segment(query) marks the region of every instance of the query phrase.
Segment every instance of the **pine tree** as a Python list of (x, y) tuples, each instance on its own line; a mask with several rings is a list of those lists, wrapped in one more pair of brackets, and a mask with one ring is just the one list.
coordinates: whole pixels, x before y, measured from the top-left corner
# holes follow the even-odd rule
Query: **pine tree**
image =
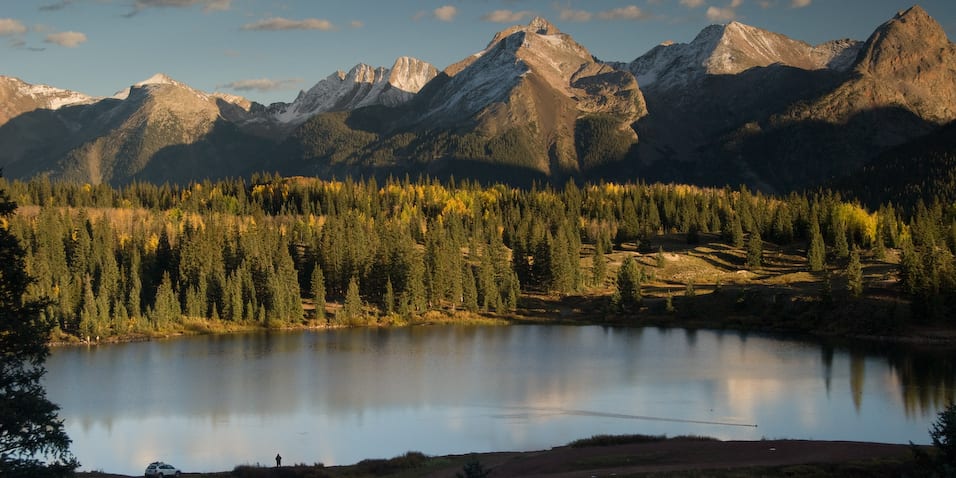
[(315, 316), (316, 320), (325, 320), (326, 316), (325, 317), (326, 296), (324, 276), (321, 267), (320, 263), (315, 263), (313, 269), (310, 282), (310, 289), (315, 309)]
[(354, 325), (358, 324), (359, 320), (363, 318), (363, 303), (359, 290), (359, 282), (357, 277), (353, 276), (350, 280), (342, 310), (343, 318), (341, 321), (349, 325)]
[(603, 288), (607, 273), (607, 265), (603, 250), (600, 244), (596, 244), (592, 258), (592, 284), (596, 287)]
[(464, 264), (462, 270), (463, 297), (462, 304), (465, 309), (470, 312), (477, 312), (478, 308), (478, 295), (475, 277), (471, 266), (467, 264)]
[(159, 287), (157, 289), (152, 312), (152, 317), (155, 329), (163, 330), (175, 322), (180, 322), (182, 312), (177, 295), (172, 285), (169, 272), (163, 274)]
[(382, 311), (386, 316), (390, 316), (394, 313), (395, 299), (394, 290), (391, 279), (389, 277), (387, 280), (384, 294), (382, 298), (383, 302), (383, 307)]
[(755, 228), (751, 233), (747, 245), (747, 257), (746, 264), (749, 269), (759, 269), (762, 265), (762, 256), (763, 252), (762, 245), (762, 240), (759, 232)]
[(807, 253), (807, 258), (811, 271), (816, 272), (824, 270), (826, 266), (826, 248), (818, 221), (814, 215), (810, 223), (810, 242)]
[(642, 302), (641, 283), (641, 272), (636, 262), (629, 256), (624, 261), (618, 273), (616, 281), (617, 289), (613, 299), (613, 302), (620, 311), (625, 312), (636, 311), (640, 306)]
[(9, 230), (7, 224), (16, 209), (16, 204), (11, 201), (4, 190), (0, 190), (0, 252), (0, 410), (0, 477), (68, 477), (79, 464), (69, 451), (70, 440), (57, 414), (59, 407), (48, 400), (41, 380), (46, 372), (44, 364), (49, 354), (48, 341), (53, 322), (44, 319), (42, 311), (50, 304), (44, 300), (24, 301), (28, 286), (32, 281), (25, 269), (25, 252), (17, 239)]
[(846, 271), (848, 282), (848, 289), (854, 298), (859, 298), (862, 294), (864, 285), (863, 280), (862, 267), (860, 259), (860, 252), (858, 248), (854, 247), (851, 252), (849, 262)]
[(845, 220), (834, 213), (831, 226), (833, 230), (834, 247), (837, 257), (844, 258), (848, 257), (849, 253), (849, 246), (847, 236)]
[(731, 243), (735, 249), (741, 249), (744, 247), (745, 243), (744, 233), (741, 219), (738, 214), (734, 214), (732, 220), (730, 232)]

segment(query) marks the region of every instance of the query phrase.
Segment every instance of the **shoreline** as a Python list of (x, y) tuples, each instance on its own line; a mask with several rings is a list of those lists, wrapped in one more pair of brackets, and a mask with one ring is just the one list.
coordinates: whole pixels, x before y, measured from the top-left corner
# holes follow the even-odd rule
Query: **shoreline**
[(868, 333), (849, 333), (783, 325), (780, 318), (771, 322), (752, 315), (740, 315), (707, 320), (696, 315), (688, 316), (642, 312), (634, 315), (601, 314), (599, 319), (594, 313), (569, 316), (556, 309), (530, 314), (528, 310), (508, 314), (437, 311), (429, 312), (424, 319), (411, 322), (395, 322), (353, 325), (320, 324), (313, 320), (298, 324), (284, 324), (280, 326), (265, 326), (257, 324), (230, 324), (209, 319), (191, 319), (182, 329), (145, 333), (141, 332), (84, 339), (65, 335), (47, 343), (51, 348), (118, 344), (201, 336), (230, 335), (268, 332), (321, 331), (354, 328), (380, 329), (425, 326), (464, 325), (469, 326), (550, 325), (630, 327), (654, 327), (691, 330), (708, 330), (789, 336), (818, 341), (846, 341), (864, 343), (951, 348), (956, 348), (956, 328), (937, 326), (908, 326), (895, 335)]
[[(429, 456), (414, 451), (388, 459), (366, 459), (354, 464), (333, 466), (296, 464), (279, 467), (239, 465), (230, 471), (194, 473), (184, 471), (182, 476), (205, 478), (247, 477), (252, 478), (305, 477), (319, 478), (392, 476), (407, 477), (441, 477), (454, 476), (470, 463), (478, 463), (496, 477), (548, 477), (645, 475), (652, 476), (698, 476), (702, 472), (707, 476), (745, 477), (790, 475), (792, 470), (803, 471), (799, 476), (842, 476), (851, 471), (857, 476), (896, 476), (913, 473), (917, 466), (911, 445), (845, 441), (795, 440), (721, 441), (703, 437), (650, 437), (634, 435), (619, 437), (594, 437), (551, 449), (521, 452), (503, 451), (457, 455)], [(132, 476), (102, 472), (76, 472), (76, 478), (124, 478)], [(931, 447), (919, 446), (926, 452)]]

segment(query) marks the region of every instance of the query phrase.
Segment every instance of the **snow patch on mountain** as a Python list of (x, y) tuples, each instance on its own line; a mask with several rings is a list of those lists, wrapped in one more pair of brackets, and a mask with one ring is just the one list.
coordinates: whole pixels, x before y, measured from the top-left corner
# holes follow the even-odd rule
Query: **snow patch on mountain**
[(99, 99), (74, 91), (63, 89), (41, 84), (29, 84), (17, 78), (4, 76), (0, 76), (0, 80), (10, 86), (12, 95), (17, 98), (32, 100), (38, 108), (54, 110), (67, 106), (93, 103)]
[(429, 81), (437, 75), (437, 68), (423, 61), (408, 57), (400, 57), (390, 69), (362, 64), (358, 64), (346, 73), (339, 71), (320, 81), (307, 91), (301, 91), (293, 103), (276, 103), (269, 106), (267, 111), (272, 120), (284, 124), (300, 124), (316, 114), (331, 111), (341, 111), (376, 105), (397, 106), (408, 101)]
[(628, 68), (635, 76), (642, 87), (674, 88), (684, 86), (707, 75), (737, 74), (754, 67), (764, 67), (776, 64), (810, 70), (822, 69), (847, 70), (854, 64), (862, 43), (850, 40), (838, 40), (815, 46), (789, 38), (783, 35), (736, 22), (732, 22), (725, 25), (712, 25), (704, 28), (691, 43), (666, 42), (655, 47), (629, 64)]

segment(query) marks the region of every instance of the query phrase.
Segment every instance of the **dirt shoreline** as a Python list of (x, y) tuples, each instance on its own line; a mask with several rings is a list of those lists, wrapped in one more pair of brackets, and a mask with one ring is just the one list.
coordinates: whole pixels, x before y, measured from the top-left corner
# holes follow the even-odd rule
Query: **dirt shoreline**
[[(341, 477), (384, 476), (436, 478), (454, 476), (467, 463), (478, 461), (495, 478), (519, 477), (532, 478), (555, 478), (646, 475), (659, 476), (775, 476), (789, 473), (794, 466), (811, 476), (842, 476), (849, 470), (856, 470), (858, 476), (894, 476), (913, 467), (913, 455), (910, 445), (838, 441), (778, 440), (744, 441), (727, 441), (684, 439), (667, 440), (604, 446), (571, 447), (565, 446), (540, 451), (520, 452), (501, 452), (430, 457), (416, 466), (397, 470), (367, 469), (361, 463), (347, 466), (321, 467), (299, 465), (276, 468), (268, 467), (210, 473), (186, 473), (182, 475), (203, 478), (223, 478), (231, 476), (278, 477)], [(77, 478), (124, 478), (125, 474), (91, 473), (76, 473)]]

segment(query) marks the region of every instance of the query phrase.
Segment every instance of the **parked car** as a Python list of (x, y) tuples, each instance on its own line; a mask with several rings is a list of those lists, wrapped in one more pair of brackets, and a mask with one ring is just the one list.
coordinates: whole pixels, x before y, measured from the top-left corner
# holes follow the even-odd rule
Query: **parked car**
[(153, 462), (148, 465), (145, 471), (144, 476), (147, 478), (163, 478), (177, 476), (181, 474), (180, 470), (172, 465), (162, 462)]

